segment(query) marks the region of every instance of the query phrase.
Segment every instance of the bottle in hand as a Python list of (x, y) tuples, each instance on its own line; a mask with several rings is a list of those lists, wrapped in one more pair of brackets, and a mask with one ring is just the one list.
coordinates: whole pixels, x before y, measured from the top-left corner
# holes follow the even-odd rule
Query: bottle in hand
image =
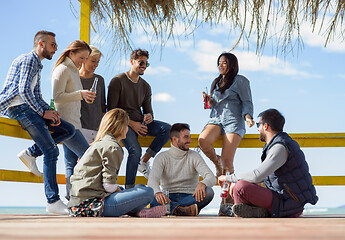
[(204, 109), (210, 109), (209, 101), (210, 99), (209, 95), (207, 93), (207, 86), (206, 88), (206, 92), (203, 92), (204, 107)]
[[(90, 90), (90, 92), (96, 93), (97, 83), (98, 83), (98, 79), (96, 76), (95, 79)], [(88, 103), (92, 104), (94, 100), (90, 100), (92, 101), (88, 101)]]
[[(229, 184), (225, 181), (223, 184), (221, 191), (220, 197), (221, 196), (223, 198), (227, 198), (229, 194)], [(230, 172), (226, 172), (226, 176), (230, 175)]]
[[(54, 99), (51, 99), (50, 103), (50, 107), (49, 110), (57, 111), (56, 110), (54, 102)], [(49, 120), (48, 119), (49, 124), (55, 124), (56, 122), (57, 121)]]

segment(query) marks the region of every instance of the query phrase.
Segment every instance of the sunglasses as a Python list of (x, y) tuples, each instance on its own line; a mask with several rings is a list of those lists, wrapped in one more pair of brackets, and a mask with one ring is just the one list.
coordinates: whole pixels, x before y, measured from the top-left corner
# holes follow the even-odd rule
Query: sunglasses
[(149, 62), (139, 61), (135, 60), (139, 63), (140, 66), (144, 66), (149, 67), (150, 65), (150, 63)]
[(263, 123), (263, 122), (257, 122), (256, 125), (258, 129), (261, 123), (262, 125)]

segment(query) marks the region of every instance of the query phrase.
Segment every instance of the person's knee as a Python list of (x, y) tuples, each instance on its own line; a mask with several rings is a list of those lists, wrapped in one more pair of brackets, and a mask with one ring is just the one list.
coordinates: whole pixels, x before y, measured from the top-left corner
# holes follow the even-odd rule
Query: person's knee
[(138, 158), (139, 160), (142, 154), (142, 149), (139, 144), (138, 146), (137, 146), (133, 145), (135, 146), (131, 146), (128, 148), (127, 149), (129, 156)]
[(45, 149), (44, 148), (43, 153), (46, 157), (45, 159), (48, 159), (57, 161), (57, 159), (59, 155), (59, 150), (57, 146), (55, 145), (53, 145), (47, 149)]
[(207, 186), (206, 185), (205, 193), (206, 195), (205, 200), (206, 198), (209, 202), (212, 201), (212, 200), (214, 196), (214, 192), (212, 188)]
[(206, 137), (200, 135), (198, 139), (198, 142), (201, 149), (207, 148), (210, 144), (210, 143)]
[(135, 188), (140, 188), (143, 192), (143, 197), (147, 198), (148, 199), (148, 203), (152, 202), (154, 198), (154, 190), (150, 187), (144, 186), (146, 185), (139, 184), (135, 186), (137, 187)]
[(161, 125), (160, 130), (160, 134), (163, 136), (170, 137), (169, 134), (170, 136), (170, 131), (171, 125), (167, 123), (165, 123)]
[(247, 189), (250, 183), (246, 181), (242, 180), (240, 180), (236, 183), (235, 184), (235, 185), (233, 189), (233, 194), (235, 195), (240, 193), (238, 192), (245, 192)]

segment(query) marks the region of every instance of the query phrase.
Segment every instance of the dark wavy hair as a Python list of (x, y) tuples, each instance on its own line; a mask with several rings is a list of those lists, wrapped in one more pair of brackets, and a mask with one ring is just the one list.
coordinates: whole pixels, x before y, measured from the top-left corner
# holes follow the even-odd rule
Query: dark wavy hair
[[(222, 56), (224, 56), (228, 61), (228, 72), (225, 76), (225, 85), (219, 88), (217, 91), (219, 91), (222, 93), (232, 85), (236, 76), (238, 73), (239, 69), (237, 57), (233, 54), (232, 53), (224, 52), (218, 58), (217, 62), (217, 66), (219, 66), (219, 61)], [(213, 81), (213, 82), (211, 86), (211, 94), (212, 94), (217, 85), (222, 78), (224, 76), (220, 75)]]
[(259, 114), (258, 117), (261, 117), (261, 120), (263, 124), (266, 123), (270, 126), (273, 131), (278, 132), (282, 132), (285, 123), (285, 119), (284, 117), (278, 110), (274, 109), (271, 108), (264, 111)]

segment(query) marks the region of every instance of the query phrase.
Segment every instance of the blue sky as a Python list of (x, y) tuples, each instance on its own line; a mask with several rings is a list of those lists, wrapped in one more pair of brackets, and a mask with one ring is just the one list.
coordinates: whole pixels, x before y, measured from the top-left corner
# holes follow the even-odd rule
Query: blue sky
[[(293, 55), (282, 56), (273, 51), (269, 44), (260, 59), (255, 54), (255, 42), (249, 39), (249, 49), (241, 45), (232, 52), (238, 57), (240, 69), (239, 73), (247, 77), (250, 81), (252, 91), (255, 115), (268, 108), (278, 108), (286, 117), (285, 131), (289, 133), (325, 133), (345, 132), (345, 113), (344, 109), (345, 99), (345, 73), (344, 69), (345, 43), (336, 39), (325, 49), (323, 37), (311, 33), (309, 25), (303, 25), (301, 33), (304, 41), (303, 49)], [(146, 36), (141, 29), (137, 29), (132, 37), (135, 47), (145, 48), (150, 51), (150, 66), (143, 77), (151, 85), (153, 94), (153, 106), (155, 118), (171, 123), (180, 122), (189, 122), (193, 133), (200, 133), (208, 118), (209, 111), (203, 109), (201, 94), (217, 75), (216, 59), (222, 51), (228, 51), (236, 40), (236, 36), (230, 33), (229, 26), (226, 22), (211, 29), (207, 26), (202, 27), (194, 32), (194, 37), (187, 38), (181, 37), (175, 42), (169, 40), (161, 52), (160, 47), (154, 45), (154, 41)], [(49, 0), (16, 1), (0, 1), (2, 12), (0, 16), (2, 36), (0, 42), (0, 51), (3, 55), (0, 59), (0, 85), (2, 86), (11, 63), (17, 56), (32, 50), (34, 33), (43, 29), (55, 32), (58, 45), (58, 50), (51, 61), (45, 60), (41, 78), (43, 95), (47, 102), (51, 97), (50, 73), (58, 57), (71, 41), (79, 38), (79, 1), (73, 1), (76, 11), (71, 12), (69, 0), (54, 1)], [(0, 182), (0, 189), (4, 198), (0, 198), (0, 206), (45, 206), (45, 200), (42, 184)], [(307, 157), (312, 175), (345, 175), (345, 165), (343, 161), (345, 154), (344, 148), (311, 148), (303, 149)], [(112, 42), (103, 35), (92, 32), (91, 43), (99, 48), (105, 55), (101, 60), (100, 65), (96, 72), (104, 77), (107, 86), (113, 76), (129, 69), (129, 56), (122, 54), (112, 55)], [(33, 142), (26, 140), (22, 140), (0, 136), (2, 155), (0, 162), (0, 169), (26, 170), (25, 166), (16, 158), (16, 154)], [(329, 206), (333, 207), (344, 205), (345, 187), (316, 187), (321, 201), (316, 206), (321, 207)], [(247, 171), (258, 165), (261, 149), (239, 149), (235, 157), (235, 171)], [(61, 148), (58, 166), (58, 173), (64, 173), (63, 152)], [(177, 23), (176, 33), (183, 33), (183, 28)], [(247, 129), (247, 133), (257, 133), (257, 128)], [(38, 166), (42, 170), (42, 158), (38, 158)], [(64, 186), (61, 186), (61, 196), (64, 196)], [(124, 174), (124, 165), (119, 173)]]

